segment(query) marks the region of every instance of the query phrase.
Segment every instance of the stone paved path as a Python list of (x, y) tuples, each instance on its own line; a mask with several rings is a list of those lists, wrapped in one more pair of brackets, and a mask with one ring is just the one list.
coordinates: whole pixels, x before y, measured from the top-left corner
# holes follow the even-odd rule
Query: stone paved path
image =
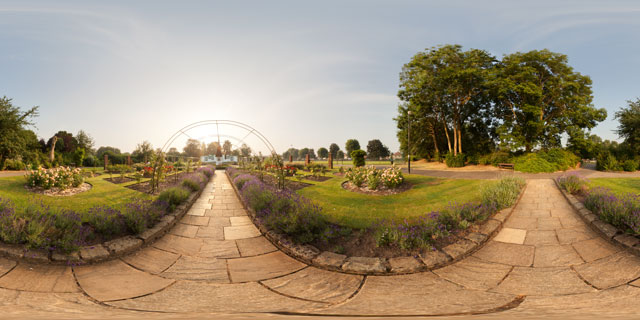
[(455, 264), (430, 272), (398, 276), (359, 276), (326, 271), (305, 265), (280, 252), (262, 236), (248, 218), (224, 173), (219, 171), (185, 218), (168, 234), (151, 246), (121, 259), (95, 265), (71, 267), (32, 265), (0, 258), (0, 315), (82, 318), (94, 316), (175, 318), (219, 314), (252, 317), (288, 317), (286, 313), (324, 315), (482, 315), (486, 317), (567, 316), (608, 314), (633, 315), (640, 312), (640, 259), (604, 241), (580, 220), (551, 180), (531, 180), (522, 199), (500, 233), (475, 254)]

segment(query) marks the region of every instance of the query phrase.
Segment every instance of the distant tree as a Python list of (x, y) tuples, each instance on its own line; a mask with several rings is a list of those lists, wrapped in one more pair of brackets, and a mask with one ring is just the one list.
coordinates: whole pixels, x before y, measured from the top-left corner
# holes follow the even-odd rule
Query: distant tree
[(318, 157), (323, 158), (328, 158), (329, 152), (326, 148), (322, 147), (318, 149), (317, 153)]
[(201, 149), (201, 145), (199, 141), (195, 139), (188, 139), (187, 143), (183, 149), (185, 156), (195, 158), (199, 158), (203, 155), (203, 150)]
[(251, 155), (252, 151), (250, 147), (247, 145), (243, 143), (241, 146), (239, 151), (241, 156), (243, 157), (247, 157)]
[(375, 139), (370, 141), (369, 141), (367, 145), (367, 152), (369, 159), (376, 159), (385, 158), (389, 156), (390, 152), (388, 148), (382, 144), (382, 143), (379, 139)]
[(174, 147), (172, 147), (168, 150), (167, 155), (167, 156), (176, 157), (180, 156), (180, 152)]
[(305, 159), (306, 155), (309, 154), (310, 149), (308, 148), (303, 148), (301, 149), (300, 149), (298, 154), (300, 159)]
[(344, 159), (345, 157), (345, 155), (343, 151), (341, 150), (340, 149), (337, 153), (337, 159)]
[(146, 140), (139, 144), (138, 144), (136, 148), (131, 155), (134, 161), (147, 163), (151, 158), (154, 152), (151, 143)]
[(289, 148), (288, 150), (283, 153), (283, 159), (285, 159), (285, 161), (288, 161), (290, 154), (293, 160), (297, 160), (299, 157), (299, 150), (294, 148)]
[[(72, 134), (65, 131), (58, 131), (54, 136), (57, 137), (57, 143), (55, 144), (55, 148), (56, 152), (67, 153), (73, 153), (78, 146), (78, 142), (76, 138)], [(53, 136), (47, 142), (47, 147), (50, 148), (53, 144)]]
[(28, 140), (31, 140), (27, 132), (27, 127), (34, 125), (30, 120), (38, 115), (38, 107), (33, 107), (23, 112), (19, 108), (12, 105), (12, 100), (5, 96), (0, 99), (0, 168), (3, 168), (6, 160), (12, 158), (18, 157), (28, 150)]
[(313, 148), (311, 148), (310, 147), (309, 152), (310, 159), (317, 159), (316, 153), (315, 152)]
[(350, 156), (353, 151), (356, 150), (360, 149), (360, 145), (357, 139), (350, 139), (348, 141), (347, 139), (345, 146), (346, 154)]
[(84, 149), (86, 154), (93, 154), (96, 152), (93, 148), (95, 143), (93, 138), (83, 130), (80, 130), (76, 135), (76, 139), (78, 143), (78, 148), (82, 148)]
[(339, 146), (335, 143), (332, 143), (329, 148), (329, 152), (332, 156), (335, 159), (337, 156), (338, 151), (340, 151), (340, 150)]
[(105, 153), (110, 152), (111, 154), (120, 155), (121, 153), (120, 149), (114, 147), (108, 146), (103, 146), (99, 148), (98, 148), (96, 152), (96, 156), (98, 160), (102, 160)]
[(220, 144), (216, 141), (209, 143), (206, 148), (206, 155), (214, 155), (218, 156), (218, 153), (220, 153), (220, 157), (222, 155), (221, 148)]
[(640, 154), (640, 97), (635, 101), (627, 101), (628, 107), (622, 109), (615, 113), (615, 117), (619, 122), (617, 132), (620, 137), (625, 139), (624, 141), (636, 155)]
[(225, 140), (223, 143), (223, 144), (222, 148), (225, 155), (230, 155), (232, 150), (232, 144), (229, 140)]
[(85, 156), (85, 149), (83, 148), (78, 147), (75, 151), (73, 156), (74, 164), (77, 166), (75, 167), (79, 167), (83, 166), (83, 164)]

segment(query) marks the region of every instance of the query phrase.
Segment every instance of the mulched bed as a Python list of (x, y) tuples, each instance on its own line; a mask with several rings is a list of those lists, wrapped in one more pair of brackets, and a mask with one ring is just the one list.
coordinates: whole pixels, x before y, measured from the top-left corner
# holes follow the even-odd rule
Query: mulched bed
[(361, 193), (371, 195), (389, 195), (401, 193), (411, 189), (413, 185), (405, 181), (397, 188), (393, 189), (388, 189), (381, 185), (379, 189), (375, 190), (372, 190), (366, 187), (358, 187), (348, 181), (342, 182), (342, 188), (349, 191)]
[[(312, 185), (312, 184), (287, 179), (285, 183), (285, 188), (290, 189), (288, 190), (294, 191), (299, 190)], [(263, 177), (263, 182), (272, 186), (277, 186), (277, 179), (273, 176), (266, 174)]]
[(305, 176), (304, 179), (314, 181), (321, 182), (326, 181), (330, 179), (331, 179), (331, 177), (321, 176), (315, 177), (308, 175), (309, 176)]
[[(154, 194), (158, 194), (164, 190), (168, 188), (181, 185), (182, 177), (187, 174), (183, 172), (177, 174), (177, 179), (175, 175), (168, 176), (164, 181), (160, 183), (158, 188)], [(134, 184), (126, 186), (125, 187), (141, 192), (146, 193), (150, 193), (151, 191), (150, 181), (143, 182)]]
[(79, 186), (75, 188), (70, 188), (63, 190), (58, 189), (60, 188), (54, 188), (47, 190), (40, 188), (31, 188), (25, 185), (25, 188), (31, 192), (39, 194), (47, 195), (48, 196), (63, 197), (75, 195), (90, 190), (92, 187), (92, 185), (88, 183), (84, 183)]
[(103, 179), (105, 180), (112, 183), (117, 184), (127, 183), (128, 182), (135, 181), (135, 179), (127, 177), (121, 178), (123, 177), (117, 177), (115, 178), (107, 178)]

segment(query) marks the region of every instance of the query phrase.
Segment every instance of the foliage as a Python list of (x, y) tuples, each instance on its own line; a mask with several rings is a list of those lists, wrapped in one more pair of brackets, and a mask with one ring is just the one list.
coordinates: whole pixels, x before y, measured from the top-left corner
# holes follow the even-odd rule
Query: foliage
[(85, 156), (85, 149), (79, 147), (78, 149), (77, 147), (73, 155), (74, 164), (78, 167), (80, 167), (83, 165)]
[(445, 158), (445, 160), (447, 167), (464, 167), (466, 158), (464, 154), (460, 153), (456, 155), (452, 154), (453, 153), (448, 153)]
[(638, 161), (629, 159), (630, 160), (624, 160), (626, 161), (622, 162), (622, 167), (624, 170), (625, 171), (630, 172), (637, 171), (638, 169)]
[(390, 153), (389, 148), (382, 144), (382, 142), (378, 139), (373, 139), (375, 140), (370, 140), (367, 145), (367, 154), (369, 159), (378, 159), (385, 158), (390, 156)]
[(496, 208), (497, 211), (514, 205), (522, 189), (526, 184), (524, 179), (516, 177), (504, 177), (497, 184), (488, 186), (482, 189), (482, 198), (481, 203), (488, 206), (492, 206)]
[(514, 169), (518, 171), (531, 173), (550, 172), (563, 171), (575, 166), (580, 160), (577, 156), (569, 151), (567, 151), (557, 148), (546, 151), (540, 151), (523, 155), (514, 159)]
[(628, 107), (622, 109), (615, 113), (615, 118), (620, 122), (617, 131), (619, 136), (625, 139), (625, 143), (629, 145), (635, 154), (640, 154), (640, 97), (634, 101), (627, 101)]
[(331, 143), (330, 147), (329, 148), (329, 153), (331, 154), (333, 159), (337, 159), (338, 153), (339, 150), (340, 152), (340, 147), (335, 143)]
[(371, 190), (377, 190), (382, 183), (387, 189), (392, 189), (396, 188), (404, 182), (404, 178), (399, 167), (395, 166), (383, 169), (376, 169), (374, 166), (349, 168), (346, 172), (345, 177), (347, 180), (356, 186), (361, 187), (365, 186)]
[(201, 145), (199, 141), (195, 139), (188, 139), (187, 143), (183, 149), (185, 156), (193, 158), (200, 158), (203, 154), (203, 150), (201, 149)]
[(183, 203), (189, 198), (190, 192), (189, 190), (182, 187), (172, 187), (164, 190), (158, 196), (158, 200), (163, 201), (167, 203), (171, 212), (178, 206)]
[(318, 149), (317, 152), (318, 157), (322, 159), (324, 158), (328, 158), (329, 152), (326, 148), (322, 147)]
[(214, 172), (210, 167), (201, 167), (196, 170), (197, 173), (200, 173), (204, 175), (208, 178), (209, 178), (213, 177), (215, 173)]
[(33, 124), (30, 120), (38, 115), (38, 107), (33, 107), (26, 111), (22, 112), (19, 108), (12, 105), (12, 100), (5, 96), (0, 99), (0, 168), (4, 168), (4, 162), (10, 158), (16, 158), (24, 154), (29, 148), (29, 146), (38, 143), (37, 138), (33, 142), (35, 135), (30, 131), (25, 128)]
[(622, 170), (615, 156), (610, 153), (609, 151), (600, 153), (596, 159), (596, 169), (600, 171), (618, 171)]
[(584, 203), (587, 208), (600, 217), (604, 221), (609, 223), (626, 232), (636, 235), (640, 235), (640, 194), (626, 193), (619, 195), (606, 188), (598, 187), (588, 190)]
[(577, 174), (571, 173), (570, 174), (564, 175), (558, 178), (557, 179), (559, 185), (563, 189), (572, 194), (582, 193), (585, 191), (588, 181)]
[(92, 154), (96, 151), (93, 148), (95, 143), (93, 138), (83, 130), (80, 130), (76, 135), (76, 139), (78, 144), (78, 148), (80, 148), (84, 149), (87, 154)]
[(354, 139), (348, 139), (346, 142), (345, 146), (346, 154), (350, 156), (353, 151), (358, 150), (361, 148), (359, 143), (358, 140)]
[(365, 160), (366, 152), (363, 150), (357, 149), (359, 150), (355, 150), (350, 153), (351, 159), (352, 157), (353, 165), (356, 167), (360, 167), (365, 165)]
[(25, 177), (28, 186), (41, 188), (47, 190), (52, 188), (67, 189), (71, 187), (76, 187), (84, 182), (81, 172), (79, 168), (72, 169), (68, 167), (59, 167), (51, 169), (45, 169), (40, 167), (36, 170), (28, 171)]
[(141, 144), (137, 144), (136, 148), (131, 155), (133, 161), (147, 163), (152, 157), (154, 151), (152, 146), (150, 142), (145, 140)]

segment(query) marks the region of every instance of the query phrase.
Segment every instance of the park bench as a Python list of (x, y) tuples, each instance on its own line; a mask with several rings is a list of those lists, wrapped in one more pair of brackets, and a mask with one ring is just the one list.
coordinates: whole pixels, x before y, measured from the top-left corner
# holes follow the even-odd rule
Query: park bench
[(512, 163), (499, 163), (498, 166), (499, 168), (504, 169), (512, 169), (513, 171), (514, 167), (514, 164)]

